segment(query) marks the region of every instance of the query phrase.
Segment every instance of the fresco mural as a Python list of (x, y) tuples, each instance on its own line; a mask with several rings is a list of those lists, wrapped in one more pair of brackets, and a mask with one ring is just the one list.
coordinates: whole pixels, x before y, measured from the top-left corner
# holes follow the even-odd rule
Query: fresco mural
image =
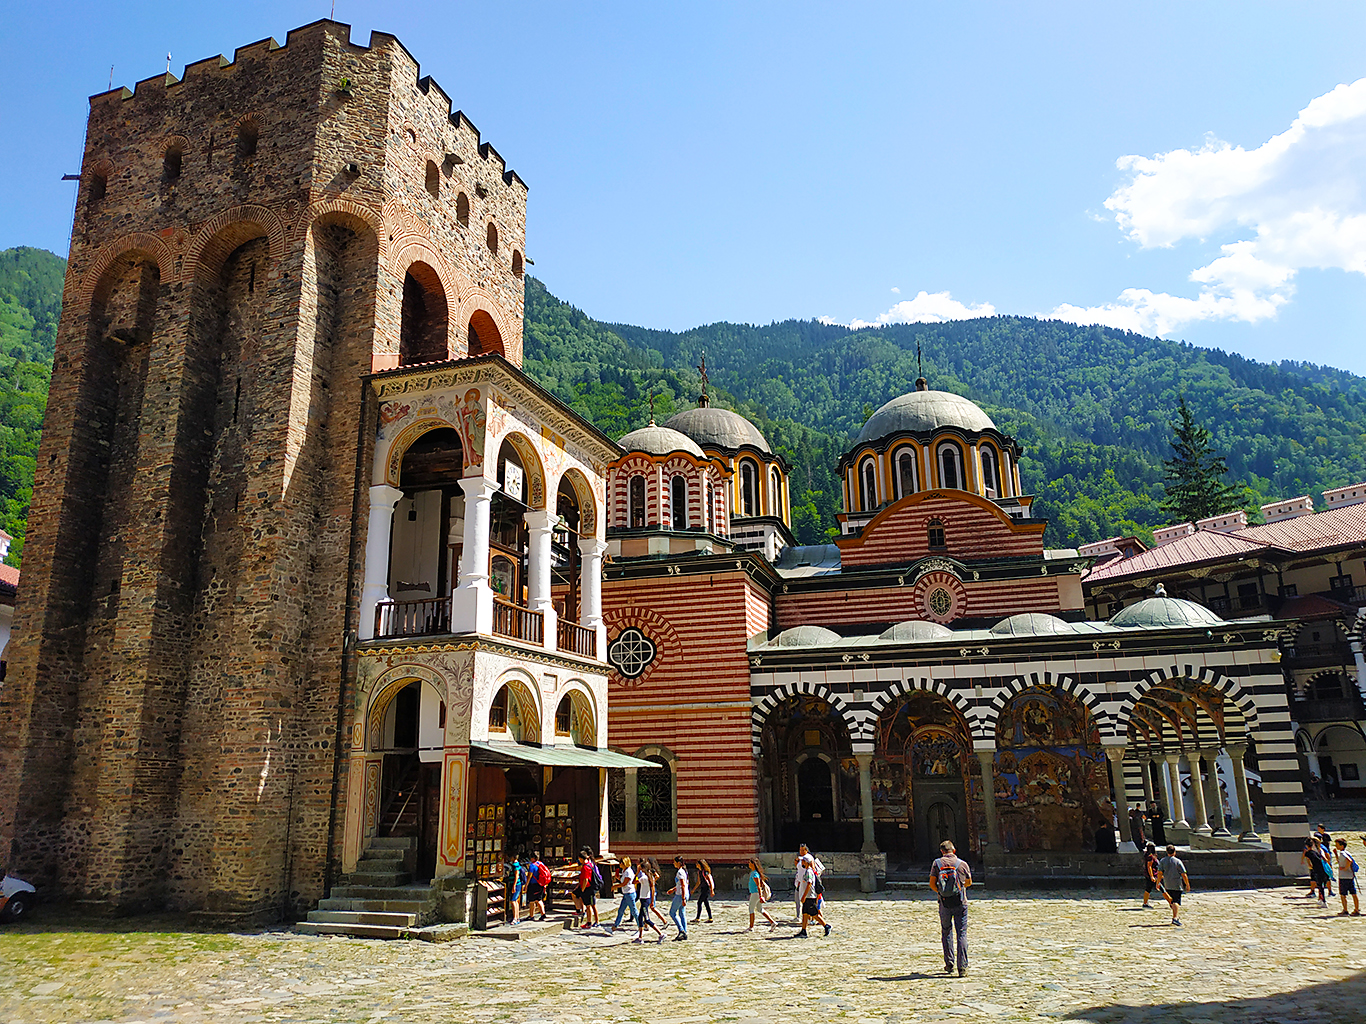
[(1084, 705), (1064, 692), (1035, 687), (1020, 692), (1002, 709), (997, 728), (998, 749), (994, 759), (994, 780), (1003, 849), (1077, 851), (1094, 849), (1094, 834), (1110, 818), (1108, 766), (1094, 722)]

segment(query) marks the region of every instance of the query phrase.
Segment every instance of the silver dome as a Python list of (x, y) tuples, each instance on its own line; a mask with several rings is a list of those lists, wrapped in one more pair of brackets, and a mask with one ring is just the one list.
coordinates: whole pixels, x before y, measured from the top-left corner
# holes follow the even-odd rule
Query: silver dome
[(982, 409), (965, 397), (949, 392), (929, 390), (917, 390), (900, 396), (885, 404), (869, 417), (858, 436), (858, 443), (905, 432), (916, 433), (930, 433), (948, 427), (957, 427), (970, 433), (996, 428), (995, 424)]
[(768, 442), (752, 422), (732, 411), (708, 405), (678, 412), (666, 421), (665, 426), (683, 432), (700, 445), (733, 450), (750, 444), (766, 454), (771, 452)]
[(694, 440), (680, 431), (653, 423), (630, 432), (619, 439), (618, 444), (629, 452), (640, 452), (656, 456), (663, 456), (676, 452), (684, 452), (700, 459), (705, 459), (706, 455)]
[(906, 620), (890, 627), (880, 635), (879, 639), (902, 642), (907, 642), (938, 639), (953, 636), (953, 630), (941, 624), (923, 620)]
[(1025, 636), (1072, 633), (1076, 631), (1073, 626), (1065, 621), (1045, 613), (1029, 612), (1016, 614), (1000, 621), (989, 630), (991, 634), (1001, 636)]
[(1123, 627), (1168, 628), (1182, 628), (1221, 625), (1226, 621), (1200, 604), (1180, 599), (1162, 596), (1143, 599), (1117, 612), (1109, 621), (1109, 625)]
[(810, 625), (804, 625), (790, 628), (782, 632), (766, 645), (772, 647), (812, 647), (835, 643), (842, 639), (838, 633), (822, 627)]

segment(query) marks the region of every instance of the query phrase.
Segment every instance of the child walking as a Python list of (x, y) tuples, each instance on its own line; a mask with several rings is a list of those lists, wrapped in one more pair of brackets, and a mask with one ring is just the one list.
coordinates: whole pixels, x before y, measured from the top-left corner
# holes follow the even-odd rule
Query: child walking
[(651, 919), (651, 912), (655, 907), (655, 896), (658, 871), (652, 858), (647, 858), (642, 863), (636, 880), (637, 886), (637, 935), (633, 942), (642, 944), (644, 931), (648, 925), (658, 936), (658, 942), (664, 942), (664, 934)]
[(694, 923), (700, 922), (702, 910), (705, 904), (708, 917), (708, 923), (712, 923), (713, 919), (710, 898), (714, 893), (714, 880), (708, 862), (701, 858), (698, 862), (697, 908)]
[(770, 932), (776, 927), (776, 922), (762, 906), (771, 898), (771, 891), (762, 867), (757, 858), (751, 858), (749, 862), (748, 886), (749, 892), (749, 932), (754, 930), (756, 914), (761, 914), (768, 923)]

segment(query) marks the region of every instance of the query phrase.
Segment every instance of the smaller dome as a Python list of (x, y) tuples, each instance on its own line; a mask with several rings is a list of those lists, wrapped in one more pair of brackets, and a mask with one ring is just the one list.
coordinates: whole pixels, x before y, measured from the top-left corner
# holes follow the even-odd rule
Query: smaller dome
[(811, 647), (840, 642), (842, 637), (833, 631), (819, 626), (803, 625), (785, 630), (769, 642), (768, 646), (787, 647)]
[(706, 459), (705, 454), (696, 442), (686, 435), (677, 430), (651, 422), (649, 425), (630, 432), (623, 436), (617, 443), (624, 449), (630, 452), (641, 452), (656, 456), (664, 456), (676, 452), (684, 452), (700, 459)]
[(881, 634), (879, 639), (903, 642), (908, 642), (937, 639), (953, 635), (953, 630), (939, 623), (921, 620), (908, 620), (893, 625)]
[(1108, 621), (1111, 626), (1154, 628), (1177, 628), (1222, 625), (1225, 620), (1200, 604), (1180, 599), (1162, 596), (1144, 599), (1120, 610)]
[(1075, 631), (1071, 624), (1054, 616), (1045, 613), (1029, 612), (1014, 615), (1000, 621), (988, 631), (992, 634), (1000, 636), (1026, 636), (1073, 633)]
[(666, 421), (666, 426), (682, 432), (700, 444), (718, 448), (737, 449), (746, 444), (754, 446), (764, 453), (770, 453), (771, 449), (762, 434), (752, 422), (732, 411), (708, 405), (703, 405), (696, 408), (684, 410), (675, 414)]

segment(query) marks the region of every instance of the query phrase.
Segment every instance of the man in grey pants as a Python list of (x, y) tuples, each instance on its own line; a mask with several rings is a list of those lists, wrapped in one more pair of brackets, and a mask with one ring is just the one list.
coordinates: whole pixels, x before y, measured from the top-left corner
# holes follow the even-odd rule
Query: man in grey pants
[(930, 883), (938, 897), (942, 943), (946, 974), (952, 974), (955, 969), (955, 950), (952, 934), (956, 931), (956, 967), (958, 976), (965, 976), (967, 968), (967, 889), (973, 883), (969, 866), (956, 856), (954, 843), (946, 840), (940, 844), (941, 857), (934, 861), (930, 874)]

